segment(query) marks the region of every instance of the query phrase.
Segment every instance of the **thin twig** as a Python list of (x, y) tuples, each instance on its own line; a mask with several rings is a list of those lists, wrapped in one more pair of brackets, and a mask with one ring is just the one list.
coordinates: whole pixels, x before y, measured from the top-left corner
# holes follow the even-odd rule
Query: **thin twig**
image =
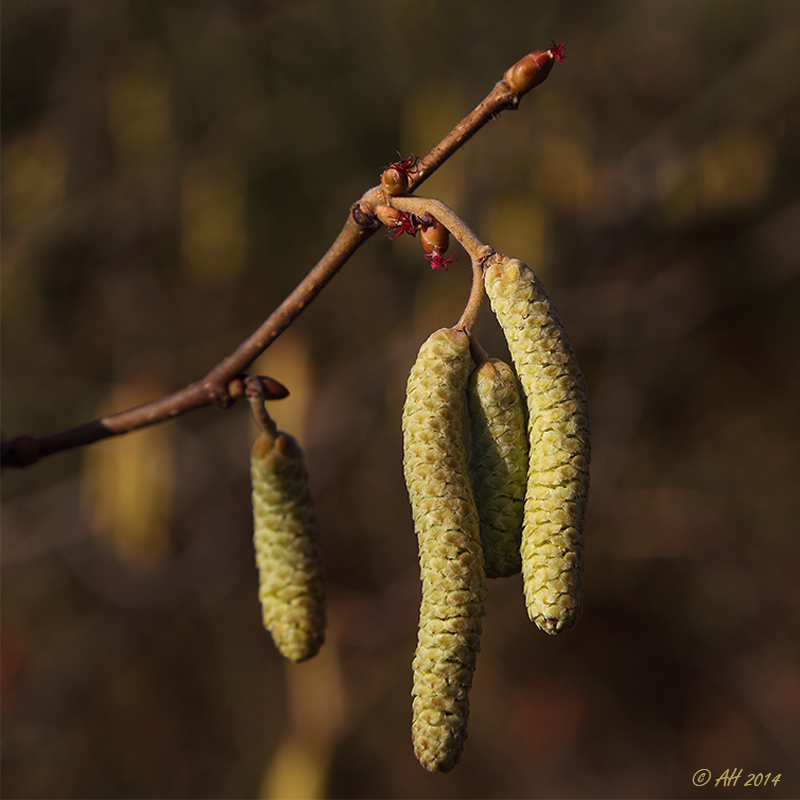
[(465, 222), (451, 209), (439, 200), (414, 196), (399, 196), (388, 198), (387, 203), (400, 211), (409, 212), (420, 217), (427, 212), (443, 224), (467, 252), (472, 260), (482, 262), (494, 252), (492, 248), (483, 243)]
[[(41, 457), (84, 445), (170, 419), (211, 403), (226, 409), (238, 396), (230, 388), (238, 377), (297, 317), (322, 290), (358, 248), (379, 227), (373, 212), (376, 206), (387, 202), (386, 196), (379, 186), (368, 191), (353, 205), (342, 230), (326, 253), (289, 295), (255, 332), (232, 353), (215, 366), (204, 378), (160, 399), (62, 431), (40, 437), (22, 436), (2, 442), (0, 463), (4, 466), (22, 467), (34, 463)], [(520, 96), (501, 80), (479, 105), (463, 119), (425, 156), (417, 162), (417, 170), (410, 176), (409, 191), (413, 190), (432, 174), (457, 150), (501, 111), (518, 106)]]
[(277, 434), (277, 428), (275, 423), (267, 411), (265, 402), (266, 398), (264, 388), (260, 378), (253, 376), (249, 376), (245, 381), (245, 395), (250, 405), (252, 415), (263, 434), (267, 436), (270, 440), (274, 440)]
[(487, 123), (503, 110), (518, 108), (520, 96), (515, 94), (504, 81), (500, 81), (479, 105), (463, 119), (425, 156), (417, 162), (415, 172), (410, 175), (409, 192), (413, 191), (442, 165), (454, 152), (460, 148)]
[(464, 330), (471, 336), (482, 306), (483, 300), (485, 295), (483, 262), (478, 260), (472, 260), (472, 266), (473, 274), (470, 294), (468, 300), (467, 304), (456, 326), (456, 327)]
[(467, 224), (450, 208), (441, 201), (414, 196), (390, 197), (387, 202), (398, 210), (421, 217), (427, 213), (443, 224), (470, 256), (473, 273), (470, 295), (463, 313), (456, 326), (471, 334), (481, 308), (485, 292), (484, 288), (483, 267), (487, 259), (495, 253), (493, 248), (483, 243)]

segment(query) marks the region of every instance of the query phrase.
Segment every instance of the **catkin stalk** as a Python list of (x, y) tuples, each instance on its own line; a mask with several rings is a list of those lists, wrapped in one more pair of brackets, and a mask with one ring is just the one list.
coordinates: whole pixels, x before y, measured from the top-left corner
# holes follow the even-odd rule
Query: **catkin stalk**
[(480, 519), (480, 533), (484, 554), (486, 578), (506, 577), (521, 572), (520, 550), (528, 461), (528, 445), (524, 411), (516, 377), (511, 367), (500, 359), (489, 359), (478, 366), (470, 376), (467, 393), (469, 414), (470, 440), (469, 475)]
[(261, 434), (252, 447), (251, 470), (255, 554), (259, 575), (259, 598), (261, 602), (264, 627), (269, 631), (279, 651), (287, 658), (298, 663), (315, 656), (323, 643), (325, 624), (324, 593), (315, 514), (309, 490), (307, 473), (301, 449), (291, 435), (279, 432), (274, 438), (266, 434)]
[(403, 414), (404, 469), (419, 546), (422, 594), (417, 647), (413, 663), (413, 712), (412, 737), (417, 758), (427, 770), (447, 772), (458, 762), (467, 733), (468, 700), (479, 643), (485, 594), (483, 558), (479, 535), (478, 515), (469, 481), (463, 441), (464, 398), (471, 364), (468, 335), (459, 329), (437, 330), (422, 346), (409, 378)]
[(553, 634), (573, 626), (581, 610), (581, 581), (583, 565), (583, 527), (588, 494), (590, 451), (586, 387), (573, 350), (555, 307), (533, 272), (522, 262), (498, 255), (491, 258), (485, 273), (485, 287), (493, 309), (503, 329), (528, 407), (529, 465), (521, 549), (524, 590), (529, 617), (545, 632)]

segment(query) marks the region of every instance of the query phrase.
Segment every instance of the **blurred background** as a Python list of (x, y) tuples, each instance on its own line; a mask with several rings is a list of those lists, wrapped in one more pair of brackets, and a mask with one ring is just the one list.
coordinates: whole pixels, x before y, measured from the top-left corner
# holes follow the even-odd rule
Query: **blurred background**
[[(195, 0), (72, 2), (5, 0), (2, 11), (2, 424), (6, 436), (52, 432), (156, 397), (198, 379), (257, 327), (327, 248), (354, 202), (400, 154), (425, 154), (525, 52), (563, 40), (568, 58), (513, 112), (502, 113), (419, 190), (453, 205), (486, 242), (534, 267), (561, 311), (587, 378), (592, 413), (593, 451), (583, 619), (573, 631), (550, 639), (526, 620), (519, 576), (490, 584), (463, 762), (447, 775), (429, 775), (415, 762), (410, 741), (411, 669), (420, 592), (415, 538), (402, 477), (400, 419), (406, 377), (421, 342), (435, 329), (457, 321), (470, 287), (465, 254), (445, 272), (431, 272), (416, 241), (373, 237), (256, 366), (291, 389), (291, 398), (270, 405), (279, 426), (298, 437), (306, 451), (322, 534), (329, 598), (329, 638), (319, 657), (299, 667), (284, 664), (261, 625), (250, 525), (249, 448), (256, 434), (245, 405), (196, 411), (171, 423), (4, 472), (2, 518), (2, 796), (19, 798), (456, 797), (795, 797), (800, 795), (800, 485), (800, 5), (795, 0), (499, 2)], [(477, 334), (489, 353), (507, 358), (500, 331), (485, 308)], [(777, 784), (744, 787), (748, 774), (782, 776)], [(725, 769), (744, 771), (736, 786), (713, 785)], [(709, 786), (693, 787), (692, 775), (702, 767), (713, 772)]]

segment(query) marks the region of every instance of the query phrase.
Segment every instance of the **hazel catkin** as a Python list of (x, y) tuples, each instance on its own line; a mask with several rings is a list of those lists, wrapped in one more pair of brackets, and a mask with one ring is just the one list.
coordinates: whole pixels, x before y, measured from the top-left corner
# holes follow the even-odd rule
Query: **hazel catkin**
[(497, 254), (491, 258), (485, 271), (485, 287), (493, 309), (503, 329), (528, 407), (529, 464), (521, 548), (523, 581), (528, 615), (545, 632), (554, 634), (572, 626), (580, 614), (584, 535), (583, 528), (588, 495), (590, 450), (586, 387), (573, 350), (554, 304), (532, 271), (522, 262)]
[(507, 577), (521, 571), (520, 550), (528, 460), (528, 446), (524, 411), (516, 377), (511, 366), (495, 357), (482, 363), (470, 375), (467, 394), (468, 402), (470, 437), (469, 473), (480, 521), (480, 533), (484, 556), (486, 578)]
[(416, 757), (428, 771), (449, 771), (459, 760), (466, 736), (469, 707), (468, 696), (479, 646), (485, 591), (483, 556), (479, 535), (478, 516), (470, 484), (463, 441), (463, 422), (466, 385), (471, 366), (469, 336), (459, 329), (442, 329), (433, 333), (422, 346), (409, 377), (403, 414), (404, 470), (418, 540), (422, 593), (417, 646), (413, 663), (413, 711), (412, 736)]
[(264, 627), (270, 632), (276, 646), (283, 656), (295, 662), (304, 661), (317, 654), (324, 640), (325, 621), (324, 590), (315, 513), (309, 490), (307, 473), (302, 452), (294, 438), (279, 431), (274, 438), (266, 434), (260, 435), (253, 446), (251, 456), (251, 472), (255, 554), (259, 575), (259, 598), (261, 602)]

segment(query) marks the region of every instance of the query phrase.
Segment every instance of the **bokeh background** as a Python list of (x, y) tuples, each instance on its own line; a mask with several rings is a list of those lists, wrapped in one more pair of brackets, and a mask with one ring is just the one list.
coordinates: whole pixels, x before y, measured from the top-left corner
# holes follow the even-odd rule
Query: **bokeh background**
[[(419, 346), (433, 329), (456, 322), (469, 290), (465, 255), (446, 272), (431, 272), (416, 241), (373, 237), (257, 365), (293, 393), (271, 407), (280, 426), (298, 437), (306, 450), (321, 527), (330, 601), (328, 642), (318, 658), (299, 667), (284, 664), (261, 626), (250, 527), (248, 452), (255, 433), (246, 406), (200, 410), (174, 422), (4, 473), (2, 519), (2, 796), (11, 798), (462, 797), (795, 797), (800, 795), (800, 368), (800, 4), (791, 0), (709, 0), (458, 3), (412, 0), (266, 2), (254, 0), (60, 2), (5, 0), (2, 10), (2, 420), (5, 436), (48, 433), (159, 396), (197, 379), (255, 329), (324, 251), (355, 201), (399, 153), (422, 155), (490, 90), (509, 64), (554, 38), (567, 42), (567, 60), (514, 112), (502, 113), (420, 190), (452, 205), (494, 247), (526, 261), (541, 275), (571, 334), (590, 388), (594, 454), (587, 536), (584, 616), (575, 629), (555, 639), (526, 621), (519, 577), (491, 583), (463, 762), (447, 775), (428, 775), (415, 761), (410, 742), (410, 687), (419, 595), (416, 544), (402, 478), (400, 420), (405, 378)], [(502, 336), (485, 308), (478, 332), (486, 350), (504, 356)], [(744, 787), (748, 774), (781, 775), (779, 784)], [(736, 786), (714, 786), (724, 770), (743, 770)], [(709, 786), (693, 787), (692, 775), (702, 767), (713, 772)]]

